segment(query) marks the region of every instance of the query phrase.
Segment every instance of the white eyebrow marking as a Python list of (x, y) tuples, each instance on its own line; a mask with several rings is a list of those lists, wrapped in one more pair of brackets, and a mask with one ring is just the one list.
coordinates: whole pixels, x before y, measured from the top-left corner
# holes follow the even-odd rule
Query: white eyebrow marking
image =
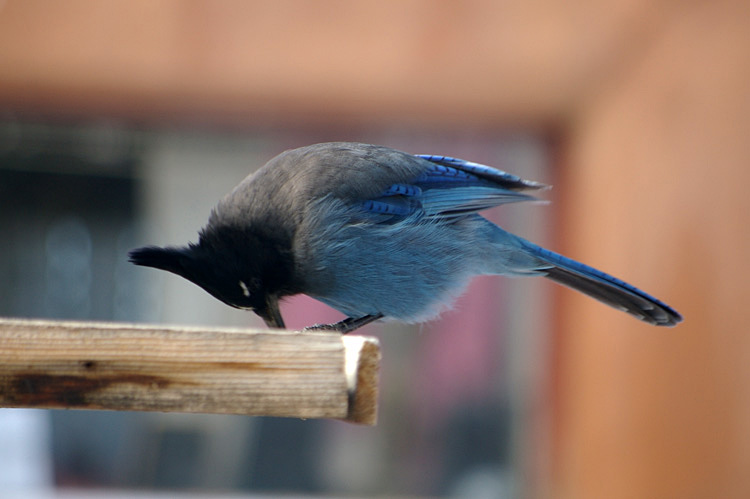
[(239, 281), (239, 285), (242, 290), (242, 292), (245, 297), (250, 297), (250, 293), (248, 288), (246, 284), (241, 280)]

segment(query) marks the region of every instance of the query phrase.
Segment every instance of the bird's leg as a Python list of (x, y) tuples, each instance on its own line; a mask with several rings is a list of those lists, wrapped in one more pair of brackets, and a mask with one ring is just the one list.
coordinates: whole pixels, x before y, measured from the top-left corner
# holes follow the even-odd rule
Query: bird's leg
[(346, 334), (383, 317), (382, 313), (381, 314), (368, 315), (358, 318), (350, 317), (336, 323), (330, 324), (317, 324), (304, 328), (304, 331), (327, 331), (338, 332), (342, 334)]

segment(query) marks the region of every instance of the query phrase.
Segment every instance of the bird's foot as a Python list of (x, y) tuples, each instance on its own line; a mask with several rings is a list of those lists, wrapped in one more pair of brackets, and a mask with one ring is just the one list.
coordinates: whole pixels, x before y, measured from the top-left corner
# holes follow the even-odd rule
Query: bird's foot
[(357, 318), (350, 317), (336, 323), (330, 324), (317, 324), (304, 328), (304, 332), (329, 332), (338, 332), (342, 334), (346, 334), (355, 330), (365, 325), (375, 321), (383, 317), (382, 313), (381, 314), (369, 315)]

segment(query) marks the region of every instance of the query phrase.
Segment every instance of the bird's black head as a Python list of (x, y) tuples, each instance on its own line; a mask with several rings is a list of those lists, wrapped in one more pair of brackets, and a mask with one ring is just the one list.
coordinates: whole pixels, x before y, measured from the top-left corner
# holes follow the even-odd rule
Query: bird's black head
[(209, 227), (201, 231), (199, 243), (181, 247), (144, 247), (129, 252), (130, 261), (135, 264), (165, 270), (181, 276), (201, 287), (213, 296), (228, 305), (236, 308), (254, 310), (270, 327), (285, 327), (278, 308), (278, 299), (296, 292), (293, 288), (293, 261), (289, 244), (277, 236), (266, 236), (251, 230), (226, 227), (215, 228)]

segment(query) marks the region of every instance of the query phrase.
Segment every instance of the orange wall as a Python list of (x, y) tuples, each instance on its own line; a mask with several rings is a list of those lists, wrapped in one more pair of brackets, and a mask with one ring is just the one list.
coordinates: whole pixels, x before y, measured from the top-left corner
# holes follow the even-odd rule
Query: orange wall
[(190, 0), (65, 0), (10, 0), (0, 3), (0, 107), (45, 113), (118, 115), (152, 122), (193, 120), (253, 124), (352, 120), (365, 121), (399, 119), (400, 124), (535, 125), (555, 123), (591, 84), (592, 77), (619, 63), (630, 51), (629, 40), (648, 34), (669, 11), (652, 0), (621, 0), (617, 2), (555, 1), (525, 2), (405, 0), (395, 2), (332, 0)]
[(581, 107), (566, 136), (562, 192), (562, 235), (565, 252), (622, 276), (675, 306), (685, 317), (685, 323), (672, 330), (654, 329), (568, 292), (560, 292), (559, 368), (555, 375), (557, 393), (555, 481), (549, 495), (572, 498), (665, 498), (750, 497), (750, 333), (747, 317), (750, 306), (750, 6), (747, 2), (703, 2), (680, 8), (632, 64), (623, 68)]

